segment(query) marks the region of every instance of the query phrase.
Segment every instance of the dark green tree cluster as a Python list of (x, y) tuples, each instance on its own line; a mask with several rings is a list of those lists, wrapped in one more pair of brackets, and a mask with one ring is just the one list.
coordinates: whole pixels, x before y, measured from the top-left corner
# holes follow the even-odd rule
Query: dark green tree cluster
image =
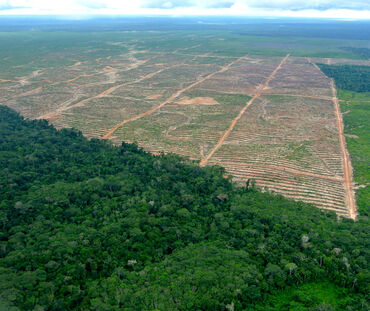
[[(290, 200), (278, 195), (260, 192), (250, 183), (244, 187), (238, 187), (224, 177), (226, 171), (219, 167), (200, 168), (197, 164), (174, 155), (152, 156), (132, 144), (123, 143), (118, 147), (97, 139), (87, 140), (78, 132), (66, 129), (58, 131), (46, 122), (25, 120), (8, 107), (0, 106), (0, 306), (7, 310), (246, 310), (277, 310), (268, 301), (288, 288), (300, 288), (306, 284), (328, 282), (341, 290), (346, 299), (335, 305), (328, 305), (333, 310), (369, 310), (366, 293), (369, 293), (368, 247), (369, 235), (367, 218), (361, 218), (356, 222), (346, 219), (337, 220), (335, 213), (322, 211), (307, 204)], [(298, 310), (325, 310), (326, 303), (314, 300)]]
[(340, 89), (358, 92), (370, 92), (370, 66), (344, 65), (334, 65), (318, 64), (321, 70), (328, 76), (335, 79), (336, 86)]

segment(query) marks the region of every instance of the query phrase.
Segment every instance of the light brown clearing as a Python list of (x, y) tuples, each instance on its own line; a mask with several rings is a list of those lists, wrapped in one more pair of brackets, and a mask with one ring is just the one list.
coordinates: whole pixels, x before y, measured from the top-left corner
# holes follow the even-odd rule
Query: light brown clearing
[(184, 97), (184, 98), (177, 102), (176, 104), (179, 105), (219, 105), (219, 103), (217, 101), (210, 97), (198, 97), (194, 98)]
[(344, 179), (340, 178), (333, 177), (306, 172), (288, 168), (279, 166), (263, 164), (247, 163), (232, 162), (218, 161), (214, 161), (212, 160), (208, 162), (214, 163), (220, 165), (226, 165), (224, 164), (230, 165), (237, 166), (235, 167), (242, 165), (256, 167), (263, 167), (281, 171), (289, 173), (296, 175), (302, 175), (306, 176), (311, 177), (328, 180), (339, 182), (344, 182)]
[(79, 61), (74, 64), (72, 65), (74, 66), (78, 66), (82, 64), (82, 63), (83, 62)]
[(161, 94), (156, 94), (148, 96), (145, 98), (150, 99), (159, 99), (163, 97), (163, 95)]
[(8, 82), (12, 82), (12, 80), (0, 79), (0, 82), (5, 82), (3, 83)]
[(105, 66), (105, 68), (103, 69), (110, 70), (114, 70), (114, 68), (110, 66)]
[(129, 122), (134, 121), (141, 118), (149, 115), (158, 110), (167, 104), (171, 102), (181, 95), (183, 93), (211, 78), (215, 75), (226, 71), (233, 65), (246, 57), (247, 56), (243, 56), (229, 63), (228, 65), (224, 66), (219, 70), (208, 75), (201, 79), (178, 91), (168, 98), (167, 100), (163, 102), (159, 105), (145, 112), (130, 118), (119, 123), (109, 131), (103, 136), (103, 139), (106, 139), (110, 137), (117, 129), (121, 127), (125, 124)]
[(331, 79), (331, 85), (333, 97), (333, 102), (335, 110), (337, 121), (338, 130), (341, 149), (341, 156), (343, 165), (344, 177), (344, 183), (346, 195), (346, 201), (350, 217), (355, 220), (357, 216), (357, 210), (354, 191), (352, 188), (353, 180), (353, 171), (351, 161), (346, 145), (345, 137), (343, 131), (344, 127), (338, 99), (336, 95), (336, 91), (335, 84), (333, 79)]
[(256, 93), (252, 98), (243, 108), (237, 116), (232, 122), (229, 127), (225, 132), (218, 142), (207, 156), (200, 162), (200, 166), (205, 166), (210, 158), (211, 158), (216, 151), (220, 148), (235, 126), (237, 122), (241, 117), (247, 109), (254, 101), (256, 99), (262, 94), (262, 92), (267, 86), (276, 73), (281, 67), (289, 57), (288, 53), (282, 60), (279, 64), (266, 80), (263, 85), (259, 87)]

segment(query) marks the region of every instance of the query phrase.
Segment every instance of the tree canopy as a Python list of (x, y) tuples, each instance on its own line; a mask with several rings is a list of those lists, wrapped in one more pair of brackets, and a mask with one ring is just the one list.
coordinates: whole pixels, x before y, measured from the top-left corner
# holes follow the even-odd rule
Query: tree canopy
[(173, 155), (154, 156), (131, 144), (113, 146), (109, 142), (95, 139), (88, 140), (77, 131), (68, 129), (57, 130), (44, 120), (25, 120), (14, 111), (0, 105), (0, 304), (7, 310), (291, 310), (294, 309), (274, 309), (273, 299), (289, 288), (299, 289), (308, 284), (332, 283), (347, 298), (324, 309), (330, 302), (311, 299), (311, 303), (301, 302), (302, 294), (290, 295), (302, 305), (301, 310), (369, 310), (366, 295), (369, 291), (368, 248), (369, 234), (367, 218), (360, 216), (357, 222), (347, 219), (338, 220), (335, 214), (270, 193), (262, 193), (249, 184), (244, 187), (238, 186), (225, 177), (224, 169), (216, 166), (201, 168), (195, 162)]

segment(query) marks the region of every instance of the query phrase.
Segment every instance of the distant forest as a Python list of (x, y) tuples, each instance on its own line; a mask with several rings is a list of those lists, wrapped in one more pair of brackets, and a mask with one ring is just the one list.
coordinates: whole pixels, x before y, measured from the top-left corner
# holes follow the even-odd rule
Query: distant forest
[(369, 310), (369, 234), (367, 217), (359, 217), (357, 222), (343, 218), (339, 220), (333, 212), (324, 211), (307, 204), (287, 199), (282, 196), (258, 191), (251, 180), (243, 186), (237, 186), (230, 181), (221, 167), (199, 167), (197, 163), (174, 155), (154, 156), (143, 151), (134, 144), (111, 145), (108, 141), (88, 140), (78, 131), (66, 129), (58, 131), (44, 120), (25, 120), (14, 111), (0, 105), (0, 310), (7, 310), (271, 310), (358, 310)]
[(364, 48), (346, 47), (342, 47), (341, 49), (348, 52), (355, 54), (366, 60), (370, 59), (370, 49), (368, 48)]

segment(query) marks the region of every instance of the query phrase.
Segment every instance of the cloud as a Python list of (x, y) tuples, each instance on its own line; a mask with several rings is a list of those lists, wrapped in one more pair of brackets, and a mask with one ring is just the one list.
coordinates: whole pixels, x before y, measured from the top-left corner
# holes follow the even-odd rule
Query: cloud
[(286, 0), (245, 0), (243, 1), (238, 1), (252, 8), (267, 9), (292, 10), (316, 10), (323, 11), (321, 10), (340, 9), (344, 9), (363, 10), (370, 9), (370, 2), (367, 0), (316, 0), (308, 1)]
[(5, 10), (10, 10), (15, 9), (24, 8), (25, 6), (20, 5), (10, 0), (0, 0), (0, 11)]
[(344, 9), (363, 10), (370, 9), (370, 1), (366, 0), (313, 0), (309, 1), (291, 0), (143, 0), (140, 6), (144, 8), (169, 9), (194, 7), (195, 8), (230, 8), (235, 5), (242, 5), (246, 7), (271, 10), (315, 10)]
[(77, 0), (76, 3), (77, 4), (90, 9), (100, 9), (107, 8), (109, 4), (103, 1), (99, 1), (83, 0)]
[(145, 8), (164, 9), (187, 8), (191, 7), (198, 8), (206, 9), (211, 8), (229, 8), (233, 6), (236, 0), (142, 0), (140, 7)]
[(273, 0), (0, 0), (0, 15), (32, 15), (36, 14), (65, 15), (87, 15), (91, 14), (104, 15), (169, 15), (173, 16), (194, 15), (267, 16), (315, 17), (346, 18), (351, 18), (355, 17), (363, 19), (370, 19), (370, 0)]

